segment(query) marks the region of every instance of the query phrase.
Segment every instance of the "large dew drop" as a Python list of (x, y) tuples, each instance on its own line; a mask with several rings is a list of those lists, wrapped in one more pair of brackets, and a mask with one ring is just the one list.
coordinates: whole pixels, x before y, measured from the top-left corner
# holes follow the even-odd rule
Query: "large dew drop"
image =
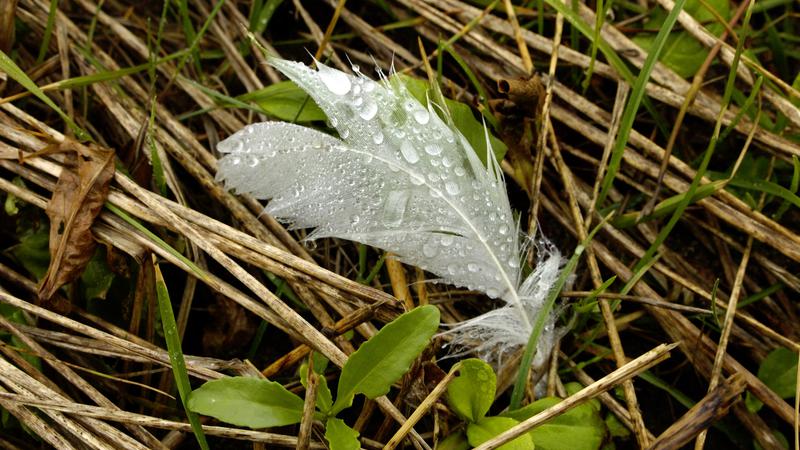
[(400, 150), (405, 160), (412, 164), (418, 162), (420, 158), (415, 148), (410, 142), (406, 140), (407, 141), (403, 141), (400, 147)]
[(373, 119), (376, 115), (378, 111), (378, 107), (376, 103), (372, 101), (368, 101), (362, 105), (359, 111), (359, 116), (364, 120), (369, 120)]
[(443, 151), (442, 150), (441, 146), (435, 143), (432, 143), (425, 145), (424, 150), (430, 155), (435, 156), (441, 153)]
[(415, 120), (415, 121), (421, 125), (424, 125), (428, 123), (430, 119), (430, 115), (428, 111), (423, 109), (417, 109), (413, 112), (413, 116)]
[(390, 227), (395, 227), (401, 224), (405, 215), (410, 195), (407, 191), (391, 191), (388, 195), (383, 207), (384, 217), (384, 223)]
[(342, 96), (348, 93), (352, 86), (349, 77), (344, 73), (321, 64), (318, 64), (319, 69), (318, 74), (320, 80), (333, 94)]
[(460, 188), (458, 184), (452, 181), (447, 181), (449, 182), (445, 183), (445, 188), (447, 192), (451, 195), (456, 195), (460, 192)]

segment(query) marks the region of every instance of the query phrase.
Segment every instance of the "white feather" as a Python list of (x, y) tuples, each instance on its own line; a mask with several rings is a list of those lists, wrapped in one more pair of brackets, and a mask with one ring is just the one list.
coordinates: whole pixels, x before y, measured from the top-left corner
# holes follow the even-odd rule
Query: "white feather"
[[(299, 228), (316, 228), (309, 238), (340, 237), (394, 252), (400, 260), (437, 275), (442, 281), (486, 293), (490, 297), (502, 299), (507, 305), (450, 329), (456, 345), (466, 345), (474, 339), (479, 342), (477, 350), (485, 355), (525, 346), (544, 299), (559, 271), (560, 257), (553, 247), (526, 280), (521, 281), (519, 231), (511, 213), (502, 173), (487, 141), (487, 163), (485, 167), (463, 135), (440, 118), (431, 104), (422, 105), (395, 79), (376, 82), (358, 73), (352, 76), (318, 63), (316, 71), (299, 63), (273, 58), (269, 62), (309, 93), (326, 114), (340, 138), (294, 124), (269, 122), (250, 125), (218, 144), (219, 151), (228, 154), (220, 160), (218, 176), (229, 188), (269, 200), (266, 212)], [(552, 339), (540, 338), (540, 350), (549, 350)]]

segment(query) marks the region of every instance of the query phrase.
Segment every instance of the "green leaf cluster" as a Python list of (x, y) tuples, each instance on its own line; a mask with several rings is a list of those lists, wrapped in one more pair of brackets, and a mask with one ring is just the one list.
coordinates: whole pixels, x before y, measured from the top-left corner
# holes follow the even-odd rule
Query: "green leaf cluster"
[[(486, 416), (494, 400), (496, 389), (496, 375), (489, 365), (479, 359), (469, 359), (461, 362), (458, 368), (460, 374), (448, 385), (447, 400), (451, 409), (461, 418), (467, 422), (465, 431), (453, 434), (442, 441), (440, 447), (450, 450), (461, 450), (477, 446), (558, 403), (561, 399), (550, 397), (543, 398), (517, 410), (506, 412), (498, 416)], [(600, 415), (599, 404), (590, 402), (576, 407), (500, 447), (505, 450), (599, 450), (607, 434), (606, 425)]]
[[(426, 305), (407, 312), (385, 326), (347, 359), (339, 379), (335, 402), (325, 376), (319, 376), (316, 403), (316, 417), (326, 422), (326, 437), (332, 450), (347, 450), (360, 448), (358, 433), (335, 415), (352, 404), (355, 395), (363, 394), (372, 400), (387, 393), (393, 384), (408, 371), (412, 363), (422, 352), (438, 329), (439, 323), (439, 310), (434, 306)], [(253, 428), (265, 428), (299, 423), (303, 414), (304, 400), (278, 383), (264, 379), (241, 377), (232, 377), (207, 382), (189, 395), (188, 407), (191, 411), (210, 416), (231, 424)], [(305, 387), (308, 381), (308, 365), (300, 368), (301, 381)], [(321, 363), (315, 363), (314, 368), (325, 366)]]

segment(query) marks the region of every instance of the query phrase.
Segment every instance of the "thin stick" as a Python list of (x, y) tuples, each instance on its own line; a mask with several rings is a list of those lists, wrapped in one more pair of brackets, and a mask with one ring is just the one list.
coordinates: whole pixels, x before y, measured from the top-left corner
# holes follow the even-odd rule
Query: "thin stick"
[[(187, 423), (171, 421), (125, 411), (93, 406), (77, 403), (65, 403), (56, 401), (39, 399), (28, 395), (12, 394), (0, 391), (0, 400), (13, 404), (31, 406), (46, 410), (57, 411), (79, 416), (88, 417), (123, 423), (134, 424), (142, 426), (191, 432), (191, 426)], [(214, 426), (203, 425), (204, 432), (210, 435), (221, 436), (228, 438), (238, 439), (290, 447), (296, 446), (297, 441), (295, 437), (257, 431)], [(311, 444), (311, 448), (325, 448), (319, 444)]]
[(662, 344), (658, 346), (583, 389), (572, 396), (511, 428), (503, 433), (478, 446), (473, 450), (489, 450), (497, 448), (551, 419), (589, 400), (594, 397), (615, 387), (623, 381), (631, 378), (668, 358), (671, 350), (677, 347), (677, 343), (671, 344)]
[(416, 409), (402, 425), (384, 447), (384, 450), (393, 450), (396, 446), (400, 444), (412, 428), (429, 410), (436, 402), (440, 396), (444, 393), (449, 383), (456, 377), (458, 365), (455, 365), (450, 371), (436, 386)]
[[(531, 76), (533, 69), (533, 63), (526, 43), (521, 33), (521, 29), (511, 0), (504, 0), (504, 3), (509, 21), (514, 31), (514, 36), (526, 74), (526, 75)], [(554, 42), (560, 41), (560, 38), (554, 38)]]

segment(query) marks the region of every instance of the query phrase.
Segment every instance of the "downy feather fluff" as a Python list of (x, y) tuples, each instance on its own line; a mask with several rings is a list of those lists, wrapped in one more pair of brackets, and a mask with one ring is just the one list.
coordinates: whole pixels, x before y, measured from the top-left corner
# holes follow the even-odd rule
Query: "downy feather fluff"
[[(523, 252), (517, 223), (512, 216), (502, 173), (487, 140), (486, 166), (460, 132), (441, 118), (430, 101), (426, 106), (417, 101), (396, 78), (373, 81), (354, 68), (353, 76), (318, 63), (317, 71), (297, 62), (273, 58), (268, 61), (308, 93), (327, 115), (339, 138), (305, 127), (287, 123), (270, 122), (251, 124), (218, 144), (218, 150), (226, 155), (219, 162), (218, 180), (223, 180), (228, 188), (270, 200), (265, 212), (298, 228), (316, 228), (308, 238), (335, 237), (356, 241), (392, 252), (403, 262), (419, 267), (440, 277), (440, 281), (476, 290), (503, 301), (506, 305), (447, 330), (455, 347), (462, 351), (471, 349), (493, 360), (526, 344), (546, 296), (557, 277), (561, 258), (555, 248), (545, 243), (534, 272), (523, 281), (520, 265)], [(538, 363), (550, 350), (554, 337), (551, 318), (539, 342)]]

